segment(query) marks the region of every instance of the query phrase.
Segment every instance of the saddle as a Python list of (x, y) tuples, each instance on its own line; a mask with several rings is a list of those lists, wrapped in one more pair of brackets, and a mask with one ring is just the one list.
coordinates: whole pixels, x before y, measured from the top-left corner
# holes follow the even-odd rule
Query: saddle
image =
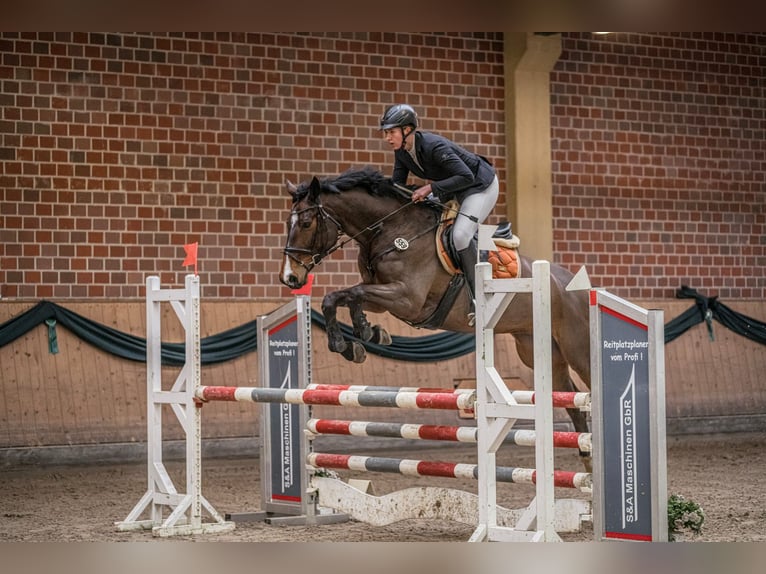
[[(458, 263), (460, 259), (452, 243), (451, 234), (452, 228), (458, 209), (458, 203), (452, 199), (443, 209), (441, 220), (435, 234), (437, 255), (444, 269), (452, 276), (445, 292), (436, 308), (429, 317), (419, 322), (405, 321), (410, 325), (417, 328), (439, 329), (450, 311), (465, 282), (465, 276)], [(520, 277), (520, 268), (518, 250), (520, 243), (519, 238), (511, 233), (511, 222), (505, 222), (497, 226), (492, 238), (498, 250), (489, 252), (481, 251), (479, 260), (489, 262), (492, 266), (493, 278), (515, 278)], [(473, 241), (478, 241), (478, 237), (474, 236)]]
[[(518, 249), (520, 245), (520, 239), (511, 232), (511, 223), (506, 221), (498, 225), (492, 237), (497, 251), (481, 251), (479, 260), (491, 264), (493, 278), (520, 278), (520, 267), (518, 257)], [(440, 224), (436, 233), (436, 248), (439, 259), (444, 269), (452, 275), (462, 274), (459, 264), (460, 260), (451, 239), (452, 226), (457, 215), (458, 205), (454, 199), (445, 206)], [(479, 240), (474, 236), (474, 241)]]

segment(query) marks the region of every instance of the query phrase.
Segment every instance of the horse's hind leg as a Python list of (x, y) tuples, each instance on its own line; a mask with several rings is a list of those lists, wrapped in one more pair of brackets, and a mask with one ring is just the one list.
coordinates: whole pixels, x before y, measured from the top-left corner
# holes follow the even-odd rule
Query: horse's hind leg
[[(569, 374), (569, 367), (556, 343), (552, 341), (551, 351), (552, 371), (552, 387), (553, 391), (570, 392), (575, 392), (577, 389)], [(517, 351), (522, 362), (529, 368), (534, 368), (533, 336), (515, 336)], [(586, 413), (576, 408), (566, 409), (576, 433), (585, 433), (589, 432)], [(580, 459), (587, 472), (592, 472), (592, 458), (590, 452), (579, 450)]]
[[(569, 371), (569, 365), (564, 360), (557, 346), (554, 343), (553, 386), (554, 390), (569, 392), (576, 392), (577, 388), (571, 378)], [(572, 422), (575, 432), (580, 433), (585, 433), (589, 432), (587, 417), (586, 413), (578, 408), (567, 408), (566, 410)], [(588, 451), (579, 450), (580, 459), (587, 473), (592, 471), (592, 453)]]
[[(573, 423), (574, 428), (576, 433), (585, 433), (589, 432), (586, 414), (581, 410), (577, 408), (572, 408), (570, 409), (566, 409), (569, 416)], [(592, 472), (592, 453), (587, 451), (579, 450), (580, 459), (587, 473), (588, 472)]]

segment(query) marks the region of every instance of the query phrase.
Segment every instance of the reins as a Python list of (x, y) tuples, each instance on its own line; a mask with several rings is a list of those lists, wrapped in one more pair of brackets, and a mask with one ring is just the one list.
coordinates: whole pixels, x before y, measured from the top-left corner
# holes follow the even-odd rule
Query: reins
[[(409, 203), (401, 206), (360, 231), (354, 235), (349, 237), (345, 240), (336, 242), (335, 246), (326, 252), (326, 256), (330, 254), (336, 250), (341, 248), (351, 241), (355, 240), (359, 236), (368, 231), (374, 231), (377, 233), (384, 221), (398, 213), (413, 204)], [(332, 221), (338, 226), (341, 231), (345, 234), (341, 226), (334, 220)]]
[[(395, 188), (409, 196), (412, 196), (413, 191), (404, 186), (397, 183), (391, 183)], [(448, 207), (447, 205), (436, 199), (431, 198), (423, 200), (426, 202), (440, 207), (445, 211)], [(471, 220), (476, 223), (479, 221), (477, 217), (464, 213), (458, 209), (457, 211), (457, 215), (461, 215), (467, 217)]]
[(375, 261), (384, 255), (394, 251), (404, 251), (408, 248), (410, 243), (423, 236), (435, 230), (439, 226), (440, 220), (438, 220), (435, 224), (421, 232), (417, 234), (409, 240), (402, 238), (395, 239), (393, 246), (386, 249), (369, 259), (366, 266), (368, 270), (372, 273), (372, 266)]

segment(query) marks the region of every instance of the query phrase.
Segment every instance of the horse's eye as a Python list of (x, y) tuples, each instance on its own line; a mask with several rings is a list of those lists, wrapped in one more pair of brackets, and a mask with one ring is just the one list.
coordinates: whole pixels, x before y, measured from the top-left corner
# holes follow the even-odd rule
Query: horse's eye
[(310, 228), (312, 224), (312, 220), (308, 219), (304, 219), (299, 222), (299, 224), (302, 229), (306, 229)]

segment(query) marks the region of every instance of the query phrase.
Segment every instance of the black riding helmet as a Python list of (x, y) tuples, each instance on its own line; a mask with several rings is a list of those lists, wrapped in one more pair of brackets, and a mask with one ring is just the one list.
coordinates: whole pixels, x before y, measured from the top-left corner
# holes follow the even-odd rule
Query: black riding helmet
[(395, 104), (387, 108), (380, 120), (380, 130), (390, 129), (396, 127), (402, 128), (406, 126), (418, 127), (418, 119), (415, 110), (410, 106), (406, 104)]

